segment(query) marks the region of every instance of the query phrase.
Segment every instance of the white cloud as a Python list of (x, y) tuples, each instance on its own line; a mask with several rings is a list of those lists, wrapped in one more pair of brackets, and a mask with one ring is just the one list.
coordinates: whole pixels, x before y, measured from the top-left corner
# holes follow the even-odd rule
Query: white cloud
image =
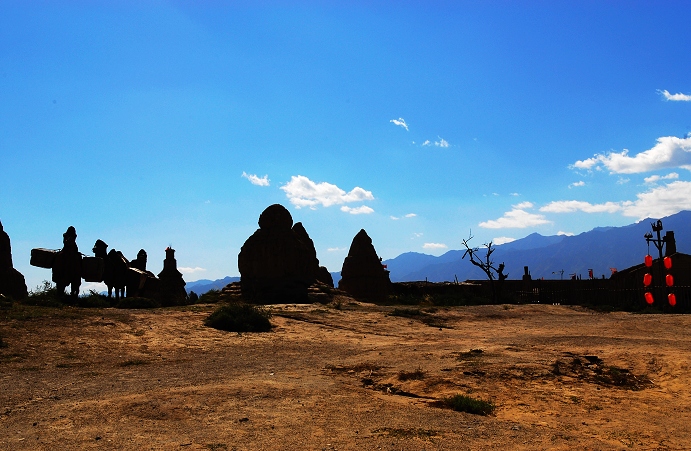
[(330, 252), (336, 252), (348, 250), (346, 248), (342, 248), (336, 247), (334, 248), (327, 248), (327, 251)]
[(560, 230), (560, 231), (557, 232), (558, 237), (559, 236), (574, 236), (574, 233), (570, 232), (565, 232)]
[(424, 233), (418, 232), (414, 233), (413, 232), (413, 237), (410, 239), (418, 238), (424, 235), (422, 234)]
[(572, 183), (568, 186), (570, 188), (568, 189), (575, 187), (580, 187), (585, 185), (585, 182), (583, 181), (580, 181)]
[(441, 137), (437, 137), (439, 138), (439, 141), (435, 141), (434, 145), (438, 147), (444, 148), (448, 148), (450, 146), (448, 142), (442, 138)]
[(440, 141), (436, 141), (432, 142), (430, 140), (426, 140), (420, 145), (425, 146), (430, 146), (434, 145), (434, 146), (442, 148), (446, 148), (450, 147), (450, 144), (444, 139), (438, 136), (439, 140)]
[(619, 177), (619, 178), (616, 183), (619, 185), (623, 185), (629, 182), (630, 180), (629, 178)]
[(647, 184), (654, 184), (661, 180), (669, 180), (678, 179), (680, 174), (673, 172), (665, 176), (654, 175), (649, 177), (644, 178), (644, 183)]
[(632, 202), (624, 202), (622, 206), (624, 216), (630, 217), (634, 217), (640, 220), (648, 217), (659, 218), (673, 214), (683, 210), (691, 210), (691, 182), (681, 181), (676, 181), (667, 185), (653, 188), (645, 193), (637, 194), (637, 200)]
[(398, 118), (400, 119), (394, 119), (390, 120), (390, 122), (396, 124), (394, 125), (400, 126), (404, 128), (408, 131), (409, 131), (408, 126), (403, 118)]
[(583, 201), (569, 200), (571, 201), (554, 201), (545, 206), (541, 207), (539, 210), (543, 212), (560, 213), (569, 213), (579, 211), (587, 213), (614, 213), (622, 210), (622, 202), (607, 202), (600, 204), (593, 204)]
[(349, 213), (354, 215), (361, 214), (370, 214), (374, 212), (374, 210), (366, 205), (362, 205), (362, 206), (354, 208), (348, 207), (349, 206), (344, 206), (340, 207), (341, 211)]
[[(304, 176), (299, 175), (297, 176), (292, 176), (290, 181), (285, 185), (279, 188), (286, 193), (290, 202), (298, 208), (307, 207), (314, 209), (319, 205), (326, 207), (334, 205), (353, 202), (357, 202), (374, 199), (372, 192), (359, 187), (356, 187), (347, 193), (335, 185), (326, 182), (316, 183)], [(368, 214), (374, 210), (369, 209)], [(359, 209), (366, 208), (364, 206)]]
[(534, 207), (533, 203), (526, 201), (512, 206), (512, 208), (517, 209), (523, 210), (525, 209), (529, 209)]
[(392, 215), (392, 216), (389, 217), (393, 220), (398, 220), (401, 218), (397, 217), (396, 217)]
[(606, 154), (597, 154), (588, 159), (577, 161), (571, 168), (592, 170), (594, 168), (598, 168), (602, 165), (613, 173), (622, 173), (627, 174), (647, 172), (655, 170), (671, 168), (680, 168), (691, 170), (691, 137), (680, 138), (672, 136), (658, 138), (655, 146), (632, 157), (628, 153), (626, 149), (619, 153), (613, 152)]
[(178, 269), (181, 273), (186, 274), (191, 274), (201, 272), (205, 272), (206, 270), (205, 268), (197, 267), (191, 268), (193, 267), (178, 267)]
[(406, 214), (405, 217), (408, 218), (416, 217), (418, 215), (414, 213), (408, 213), (410, 214)]
[(507, 237), (497, 237), (492, 240), (492, 243), (496, 245), (500, 245), (512, 242), (516, 240), (515, 238)]
[(424, 243), (422, 247), (425, 249), (445, 249), (449, 247), (445, 244), (441, 243)]
[(516, 192), (512, 193), (510, 193), (510, 197), (511, 196), (517, 197), (521, 195), (520, 194)]
[(496, 220), (491, 220), (479, 223), (480, 227), (493, 229), (512, 228), (524, 228), (551, 223), (542, 215), (526, 212), (525, 209), (532, 208), (533, 204), (529, 202), (523, 202), (516, 205), (514, 205), (511, 211), (504, 213), (503, 217)]
[(684, 93), (671, 94), (666, 90), (658, 90), (659, 93), (668, 101), (691, 101), (691, 95), (683, 94)]
[(663, 186), (655, 187), (646, 192), (637, 194), (636, 201), (607, 202), (599, 204), (593, 204), (583, 201), (554, 201), (539, 209), (543, 212), (560, 213), (571, 213), (580, 211), (586, 213), (615, 213), (619, 212), (625, 216), (640, 219), (644, 219), (648, 217), (658, 218), (674, 214), (683, 210), (691, 210), (691, 182), (676, 181)]
[(270, 180), (268, 179), (268, 175), (265, 175), (261, 178), (256, 175), (252, 174), (248, 174), (243, 171), (242, 175), (241, 176), (247, 179), (253, 184), (259, 186), (270, 186)]

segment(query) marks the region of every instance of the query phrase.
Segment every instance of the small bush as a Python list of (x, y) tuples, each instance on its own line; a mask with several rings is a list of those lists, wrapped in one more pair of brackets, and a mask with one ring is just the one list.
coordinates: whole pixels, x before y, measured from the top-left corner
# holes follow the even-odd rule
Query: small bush
[(188, 304), (194, 304), (198, 303), (199, 299), (199, 296), (193, 291), (191, 291), (188, 295)]
[(100, 294), (94, 290), (90, 290), (88, 294), (79, 297), (77, 305), (83, 308), (105, 308), (110, 307), (110, 303), (107, 296)]
[(216, 329), (233, 332), (265, 332), (271, 330), (272, 325), (269, 320), (271, 314), (264, 307), (241, 303), (235, 303), (222, 306), (212, 313), (205, 321), (205, 325)]
[(478, 400), (465, 395), (457, 394), (455, 396), (443, 399), (443, 404), (456, 411), (480, 415), (491, 415), (495, 409), (495, 405), (491, 401)]
[(41, 285), (37, 286), (35, 290), (31, 290), (28, 294), (28, 297), (22, 301), (23, 304), (35, 306), (50, 307), (62, 307), (66, 297), (63, 291), (62, 294), (59, 289), (50, 282), (45, 279)]
[(155, 308), (160, 307), (160, 304), (156, 301), (152, 299), (140, 297), (124, 297), (126, 298), (121, 298), (115, 307), (121, 309), (144, 309)]

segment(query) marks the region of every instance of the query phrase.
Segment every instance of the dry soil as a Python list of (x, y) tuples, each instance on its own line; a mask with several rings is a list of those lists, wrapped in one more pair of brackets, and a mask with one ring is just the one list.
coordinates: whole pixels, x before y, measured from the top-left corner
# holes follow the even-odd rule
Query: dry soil
[[(553, 305), (487, 306), (443, 308), (383, 307), (339, 298), (336, 305), (271, 305), (273, 330), (267, 333), (227, 333), (204, 326), (203, 321), (216, 306), (202, 305), (175, 309), (139, 310), (15, 307), (0, 313), (0, 332), (5, 346), (0, 349), (0, 450), (130, 449), (135, 450), (368, 450), (593, 449), (691, 449), (690, 336), (691, 317), (687, 315), (647, 315), (623, 313), (598, 313), (580, 308)], [(494, 415), (484, 416), (445, 409), (440, 401), (458, 393), (494, 403)]]

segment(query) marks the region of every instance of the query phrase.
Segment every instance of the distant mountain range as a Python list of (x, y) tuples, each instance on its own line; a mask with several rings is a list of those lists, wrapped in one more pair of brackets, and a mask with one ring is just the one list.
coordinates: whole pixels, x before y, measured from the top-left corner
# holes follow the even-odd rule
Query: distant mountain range
[[(651, 223), (658, 219), (646, 219), (637, 223), (621, 227), (601, 227), (573, 236), (558, 235), (545, 236), (535, 233), (509, 243), (498, 245), (492, 256), (495, 263), (505, 263), (505, 273), (512, 279), (520, 279), (524, 272), (523, 268), (527, 265), (533, 279), (543, 278), (550, 279), (569, 278), (570, 273), (588, 277), (588, 270), (593, 269), (595, 277), (610, 276), (610, 268), (623, 269), (642, 263), (648, 250), (644, 235), (651, 230)], [(416, 281), (427, 280), (431, 282), (482, 279), (487, 277), (467, 259), (462, 259), (464, 250), (451, 250), (438, 257), (422, 253), (408, 252), (383, 262), (390, 272), (391, 282)], [(674, 231), (678, 252), (691, 253), (691, 211), (684, 211), (661, 219), (664, 227), (663, 234), (669, 230)], [(186, 290), (201, 294), (213, 288), (220, 289), (234, 281), (239, 281), (240, 277), (227, 277), (216, 281), (202, 280), (187, 283)], [(331, 272), (335, 285), (340, 281), (340, 272)], [(651, 255), (655, 256), (657, 251), (651, 246)], [(482, 242), (470, 242), (476, 246), (481, 247)], [(563, 277), (559, 272), (563, 270)]]
[(188, 294), (193, 291), (198, 295), (203, 294), (213, 289), (220, 290), (229, 284), (233, 282), (240, 281), (240, 277), (231, 277), (229, 276), (222, 279), (213, 280), (203, 279), (198, 280), (193, 282), (187, 282), (185, 287)]
[[(624, 269), (642, 262), (648, 250), (644, 235), (651, 230), (651, 218), (622, 227), (602, 227), (574, 236), (544, 236), (534, 233), (522, 239), (497, 246), (492, 258), (495, 263), (504, 263), (510, 279), (521, 279), (527, 265), (533, 278), (557, 279), (563, 276), (558, 273), (564, 269), (563, 277), (567, 279), (571, 273), (587, 277), (589, 269), (593, 269), (595, 277), (610, 276), (610, 268)], [(433, 282), (475, 279), (485, 279), (485, 275), (467, 260), (462, 259), (464, 250), (452, 250), (438, 257), (411, 252), (383, 262), (390, 271), (391, 280), (395, 282), (428, 280)], [(663, 219), (664, 233), (669, 230), (674, 231), (678, 252), (691, 253), (691, 211), (683, 211)], [(650, 250), (653, 256), (657, 252), (654, 247)], [(470, 243), (481, 247), (481, 242)]]

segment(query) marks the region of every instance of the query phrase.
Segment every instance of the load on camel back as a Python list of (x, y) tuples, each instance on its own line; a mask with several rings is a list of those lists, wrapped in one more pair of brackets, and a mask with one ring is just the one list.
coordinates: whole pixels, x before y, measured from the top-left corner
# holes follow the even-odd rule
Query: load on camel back
[(166, 257), (163, 270), (158, 277), (146, 269), (147, 255), (144, 249), (140, 250), (135, 260), (129, 261), (122, 252), (114, 249), (108, 250), (108, 244), (98, 238), (93, 248), (94, 256), (87, 256), (79, 252), (76, 242), (77, 235), (74, 227), (70, 226), (63, 235), (63, 248), (58, 250), (42, 248), (31, 249), (31, 265), (52, 270), (52, 279), (60, 293), (65, 293), (65, 289), (70, 285), (70, 296), (78, 297), (82, 279), (87, 282), (105, 283), (108, 289), (108, 299), (114, 298), (116, 304), (121, 297), (143, 297), (156, 300), (162, 305), (176, 305), (185, 303), (187, 295), (184, 288), (185, 284), (182, 275), (177, 269), (173, 248), (166, 249)]

